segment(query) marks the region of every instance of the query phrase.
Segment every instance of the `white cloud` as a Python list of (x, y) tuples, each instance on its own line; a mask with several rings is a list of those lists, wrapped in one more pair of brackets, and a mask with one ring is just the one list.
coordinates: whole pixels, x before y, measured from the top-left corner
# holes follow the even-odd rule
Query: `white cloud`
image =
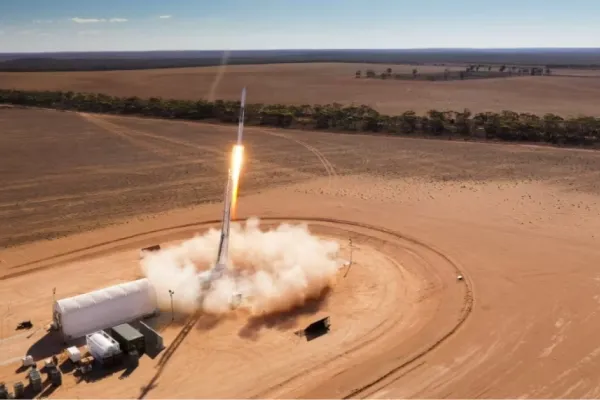
[(36, 19), (32, 21), (34, 22), (32, 23), (37, 24), (48, 24), (53, 23), (53, 20), (47, 19)]
[(73, 22), (82, 24), (89, 23), (93, 23), (106, 22), (106, 19), (86, 18), (75, 17), (71, 19)]
[(117, 23), (127, 22), (128, 20), (129, 19), (121, 18), (112, 18), (108, 19), (102, 18), (85, 18), (75, 17), (70, 20), (76, 23), (82, 24), (91, 23), (102, 23), (106, 22)]
[(172, 18), (172, 15), (162, 15), (157, 18), (161, 19), (168, 19)]

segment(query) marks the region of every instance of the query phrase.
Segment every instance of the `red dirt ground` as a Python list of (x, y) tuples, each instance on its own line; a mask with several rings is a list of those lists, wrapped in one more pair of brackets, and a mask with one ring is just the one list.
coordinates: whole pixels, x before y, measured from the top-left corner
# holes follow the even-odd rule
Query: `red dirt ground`
[[(163, 329), (168, 350), (154, 360), (143, 358), (138, 369), (121, 381), (118, 373), (95, 382), (79, 383), (68, 373), (53, 397), (198, 397), (423, 398), (598, 397), (600, 390), (596, 377), (600, 354), (594, 335), (600, 324), (599, 228), (600, 152), (531, 147), (247, 128), (247, 162), (242, 180), (239, 216), (306, 220), (316, 234), (338, 239), (342, 244), (355, 237), (356, 262), (345, 279), (341, 274), (330, 298), (275, 321), (249, 321), (243, 314), (217, 322), (195, 314)], [(53, 286), (62, 297), (140, 276), (137, 256), (140, 246), (181, 240), (205, 229), (204, 221), (219, 219), (227, 152), (235, 134), (234, 127), (30, 110), (1, 110), (0, 163), (2, 178), (0, 216), (4, 249), (0, 252), (0, 290), (2, 325), (0, 380), (11, 384), (25, 376), (15, 372), (18, 357), (34, 349), (38, 359), (46, 356), (42, 328), (49, 320)], [(312, 342), (299, 341), (292, 331), (324, 315), (331, 315), (332, 333)], [(13, 330), (21, 319), (32, 319), (35, 327), (30, 338)], [(76, 233), (59, 239), (32, 241), (66, 233)]]

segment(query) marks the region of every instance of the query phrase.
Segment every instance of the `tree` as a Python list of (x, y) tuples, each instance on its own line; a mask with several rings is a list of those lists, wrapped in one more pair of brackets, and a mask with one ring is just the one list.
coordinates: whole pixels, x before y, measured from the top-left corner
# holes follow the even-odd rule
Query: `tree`
[(418, 118), (415, 112), (411, 111), (405, 111), (400, 117), (401, 122), (400, 123), (400, 128), (402, 132), (407, 133), (411, 133), (417, 130), (417, 122)]
[(458, 133), (465, 135), (469, 135), (471, 132), (471, 121), (470, 119), (472, 114), (469, 109), (464, 109), (463, 112), (457, 112), (456, 114), (455, 125)]
[(427, 125), (427, 130), (435, 135), (438, 135), (444, 132), (444, 124), (446, 120), (446, 116), (444, 112), (442, 112), (435, 110), (430, 110), (427, 114), (428, 118)]
[(504, 72), (506, 69), (506, 65), (502, 65), (499, 69), (500, 72)]
[(415, 67), (412, 71), (413, 77), (414, 80), (417, 77), (418, 71)]
[[(367, 105), (355, 105), (345, 106), (334, 103), (323, 105), (246, 104), (245, 122), (249, 124), (270, 126), (282, 128), (297, 127), (321, 130), (334, 129), (349, 132), (365, 131), (409, 134), (413, 132), (435, 135), (459, 135), (466, 137), (483, 130), (486, 138), (530, 142), (543, 141), (555, 144), (568, 144), (582, 146), (597, 146), (600, 142), (600, 118), (583, 116), (565, 119), (549, 113), (541, 117), (533, 114), (508, 111), (479, 113), (474, 116), (466, 109), (461, 112), (431, 110), (424, 116), (418, 116), (411, 110), (395, 116), (383, 115)], [(54, 91), (32, 91), (0, 89), (0, 103), (86, 112), (137, 115), (164, 118), (204, 120), (209, 119), (233, 124), (238, 122), (239, 101), (218, 100), (214, 101), (197, 101), (159, 98), (117, 97), (103, 94)], [(535, 67), (536, 74), (541, 71), (541, 67)]]
[(367, 69), (366, 72), (366, 77), (369, 78), (374, 78), (376, 75), (374, 71), (370, 69)]
[(387, 68), (386, 71), (387, 74), (390, 75), (392, 74), (392, 70), (391, 68)]
[(361, 78), (362, 72), (361, 70), (357, 70), (355, 76), (357, 78)]

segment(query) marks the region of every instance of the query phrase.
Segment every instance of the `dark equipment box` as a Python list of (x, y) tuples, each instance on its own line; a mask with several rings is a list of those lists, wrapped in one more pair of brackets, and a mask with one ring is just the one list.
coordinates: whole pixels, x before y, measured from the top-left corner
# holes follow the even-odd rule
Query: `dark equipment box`
[(125, 353), (129, 353), (136, 350), (140, 355), (144, 353), (145, 349), (145, 338), (143, 334), (129, 324), (123, 324), (110, 328), (107, 333), (119, 343), (121, 350)]
[(13, 385), (14, 391), (14, 397), (17, 399), (23, 398), (24, 397), (25, 389), (23, 382), (17, 382)]

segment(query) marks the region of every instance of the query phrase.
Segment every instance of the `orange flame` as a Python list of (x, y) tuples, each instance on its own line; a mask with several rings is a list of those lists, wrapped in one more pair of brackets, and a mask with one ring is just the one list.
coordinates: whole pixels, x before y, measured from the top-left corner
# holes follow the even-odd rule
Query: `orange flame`
[(231, 205), (232, 213), (232, 218), (235, 218), (237, 201), (239, 180), (243, 162), (244, 146), (235, 144), (232, 150), (231, 170), (232, 172), (232, 201)]

